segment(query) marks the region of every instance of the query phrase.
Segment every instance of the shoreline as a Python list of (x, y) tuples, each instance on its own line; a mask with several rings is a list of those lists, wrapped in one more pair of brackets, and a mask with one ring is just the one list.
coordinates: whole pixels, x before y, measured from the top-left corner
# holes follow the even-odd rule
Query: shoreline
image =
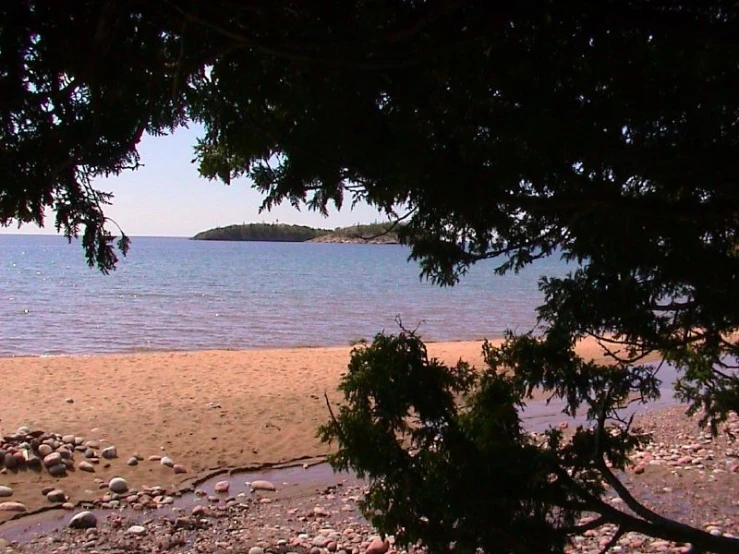
[[(50, 505), (40, 492), (45, 486), (60, 487), (72, 503), (100, 497), (100, 487), (114, 477), (124, 477), (132, 488), (159, 486), (175, 491), (184, 482), (215, 469), (239, 467), (262, 467), (294, 461), (303, 457), (322, 458), (331, 450), (317, 439), (315, 430), (329, 418), (323, 394), (334, 404), (343, 400), (336, 388), (347, 369), (352, 346), (236, 350), (166, 351), (127, 354), (103, 354), (0, 358), (0, 377), (7, 386), (1, 396), (0, 437), (12, 434), (22, 426), (79, 440), (79, 448), (74, 452), (73, 466), (64, 477), (54, 478), (45, 471), (0, 471), (0, 485), (12, 488), (12, 496), (0, 500), (21, 502), (30, 510)], [(428, 354), (451, 366), (461, 359), (482, 368), (481, 341), (428, 342)], [(91, 468), (80, 470), (88, 449), (98, 462)], [(117, 457), (105, 460), (98, 455), (108, 446), (116, 446)], [(160, 462), (161, 457), (168, 457), (184, 471), (180, 474)], [(595, 356), (597, 349), (592, 343), (581, 345), (580, 354)], [(544, 416), (564, 420), (553, 406)], [(14, 514), (0, 512), (0, 521)], [(84, 447), (90, 440), (96, 445), (94, 449)], [(136, 465), (128, 465), (132, 457), (137, 457)]]
[[(174, 353), (176, 354), (197, 353), (272, 351), (293, 350), (347, 349), (352, 349), (361, 342), (357, 339), (347, 344), (326, 344), (306, 345), (302, 344), (246, 347), (242, 348), (215, 346), (211, 348), (186, 349), (170, 348), (161, 348), (108, 351), (64, 352), (56, 353), (28, 354), (24, 353), (16, 354), (0, 354), (0, 361), (11, 359), (45, 359), (78, 357), (82, 358), (116, 356), (127, 356)], [(469, 338), (430, 340), (422, 340), (428, 346), (438, 344), (480, 343), (480, 348), (485, 340), (498, 345), (503, 341), (503, 336), (493, 338)], [(373, 337), (366, 339), (370, 344)]]

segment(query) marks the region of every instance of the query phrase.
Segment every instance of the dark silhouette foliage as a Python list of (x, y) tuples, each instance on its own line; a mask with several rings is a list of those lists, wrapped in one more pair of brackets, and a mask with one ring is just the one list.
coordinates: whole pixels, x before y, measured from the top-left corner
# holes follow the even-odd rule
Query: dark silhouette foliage
[[(647, 403), (658, 395), (659, 367), (640, 363), (655, 352), (681, 372), (676, 393), (713, 431), (739, 404), (736, 331), (739, 326), (738, 180), (739, 82), (737, 5), (729, 1), (552, 0), (500, 3), (477, 0), (303, 2), (279, 1), (56, 2), (5, 0), (0, 9), (0, 223), (43, 222), (45, 208), (55, 212), (57, 227), (70, 237), (81, 233), (88, 262), (107, 272), (115, 267), (117, 250), (103, 209), (110, 196), (92, 186), (95, 178), (138, 166), (137, 144), (144, 133), (163, 134), (194, 120), (205, 127), (194, 153), (202, 175), (225, 182), (247, 175), (264, 195), (265, 210), (283, 201), (321, 211), (362, 199), (405, 223), (396, 230), (427, 278), (451, 286), (478, 260), (497, 259), (499, 273), (518, 270), (541, 256), (560, 255), (581, 265), (563, 278), (545, 278), (537, 332), (509, 337), (503, 348), (487, 350), (488, 374), (436, 365), (413, 335), (382, 337), (356, 351), (343, 389), (349, 402), (323, 432), (340, 443), (336, 461), (378, 478), (367, 505), (385, 530), (401, 526), (410, 538), (440, 534), (434, 548), (442, 551), (448, 538), (463, 547), (512, 552), (559, 551), (579, 510), (600, 513), (595, 523), (616, 522), (620, 533), (630, 530), (692, 544), (694, 552), (737, 552), (739, 543), (667, 520), (638, 503), (613, 473), (639, 438), (616, 411), (627, 398)], [(537, 387), (566, 400), (568, 412), (586, 411), (589, 421), (568, 444), (554, 434), (547, 445), (531, 445), (519, 431), (515, 407)], [(480, 513), (446, 487), (434, 495), (420, 478), (432, 474), (444, 488), (452, 471), (465, 488), (478, 482), (497, 494), (500, 505), (483, 504)], [(583, 337), (596, 338), (610, 354), (610, 363), (600, 365), (578, 358), (573, 346)], [(604, 481), (620, 495), (629, 511), (603, 506), (598, 493)], [(370, 462), (356, 434), (392, 453), (386, 460)], [(403, 419), (421, 413), (440, 442), (431, 450), (428, 436)], [(491, 481), (490, 467), (508, 478), (527, 478), (519, 490)], [(500, 377), (502, 367), (512, 370), (512, 381)], [(456, 394), (467, 397), (467, 404), (452, 404)], [(400, 431), (410, 442), (392, 442)], [(518, 533), (527, 522), (536, 533)]]

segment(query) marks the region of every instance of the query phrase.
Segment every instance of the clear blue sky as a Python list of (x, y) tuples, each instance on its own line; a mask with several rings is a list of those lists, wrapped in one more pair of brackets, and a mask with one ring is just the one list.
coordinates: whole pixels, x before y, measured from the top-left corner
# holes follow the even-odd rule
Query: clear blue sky
[[(331, 211), (328, 219), (304, 208), (298, 211), (288, 204), (281, 205), (270, 212), (258, 213), (262, 198), (260, 193), (252, 189), (248, 180), (242, 178), (228, 186), (216, 181), (209, 181), (199, 176), (196, 164), (192, 164), (193, 150), (200, 128), (193, 126), (166, 137), (144, 137), (139, 146), (143, 167), (136, 171), (128, 171), (118, 176), (100, 180), (95, 183), (97, 189), (114, 193), (113, 204), (106, 209), (106, 215), (112, 218), (131, 236), (191, 236), (200, 231), (214, 227), (240, 223), (261, 222), (275, 222), (299, 224), (328, 228), (385, 220), (383, 216), (367, 205), (358, 206), (352, 211), (347, 203), (341, 212)], [(27, 224), (19, 228), (15, 225), (6, 228), (0, 227), (0, 233), (55, 233), (53, 214), (49, 213), (45, 227), (41, 229)]]

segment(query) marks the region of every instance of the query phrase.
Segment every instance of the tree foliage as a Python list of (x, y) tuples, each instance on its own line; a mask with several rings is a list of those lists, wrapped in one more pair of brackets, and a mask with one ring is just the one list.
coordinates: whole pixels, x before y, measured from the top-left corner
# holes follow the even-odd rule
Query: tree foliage
[[(412, 337), (385, 338), (355, 355), (356, 380), (351, 372), (344, 384), (351, 405), (326, 432), (340, 443), (338, 461), (382, 479), (368, 500), (386, 529), (398, 524), (402, 507), (429, 514), (429, 524), (469, 546), (479, 534), (482, 547), (514, 552), (537, 550), (503, 543), (526, 520), (537, 526), (550, 552), (560, 547), (573, 512), (598, 502), (597, 478), (606, 481), (636, 514), (620, 527), (694, 544), (696, 551), (736, 552), (737, 543), (665, 520), (635, 503), (604, 460), (617, 464), (636, 438), (613, 411), (630, 393), (646, 403), (657, 395), (658, 367), (639, 364), (647, 353), (658, 353), (680, 371), (679, 397), (714, 428), (739, 405), (736, 332), (739, 325), (739, 253), (737, 249), (739, 105), (738, 9), (734, 1), (666, 2), (655, 0), (537, 0), (499, 5), (479, 0), (380, 0), (328, 2), (189, 0), (63, 3), (9, 0), (0, 4), (0, 223), (42, 221), (45, 207), (56, 211), (56, 225), (70, 237), (83, 229), (87, 260), (107, 272), (117, 260), (103, 210), (107, 197), (91, 181), (137, 164), (136, 146), (143, 133), (160, 134), (194, 120), (205, 127), (194, 154), (203, 176), (226, 182), (247, 175), (265, 196), (265, 209), (283, 201), (325, 212), (328, 205), (363, 200), (406, 222), (398, 231), (427, 277), (451, 286), (478, 260), (497, 258), (501, 274), (555, 253), (581, 265), (563, 278), (543, 278), (539, 333), (510, 337), (502, 349), (487, 351), (491, 373), (468, 381), (468, 372), (436, 366)], [(447, 514), (434, 496), (410, 498), (402, 467), (415, 479), (427, 472), (448, 477), (447, 454), (468, 484), (494, 466), (507, 476), (518, 470), (532, 479), (522, 491), (500, 492), (501, 535), (491, 536), (490, 521), (474, 519), (467, 498), (451, 504)], [(587, 410), (590, 424), (573, 444), (530, 445), (516, 429), (513, 408), (538, 386), (567, 401), (568, 410)], [(411, 432), (410, 446), (429, 440), (404, 428), (403, 412), (413, 415), (427, 396), (445, 405), (456, 392), (470, 396), (470, 409), (436, 413), (442, 441), (435, 452), (411, 458), (405, 442), (387, 446), (395, 454), (381, 466), (371, 466), (354, 441), (354, 432), (387, 442), (395, 432)], [(611, 364), (596, 365), (578, 358), (573, 347), (583, 337), (594, 337), (610, 352)], [(423, 390), (395, 399), (385, 380), (406, 379), (403, 370), (425, 378)], [(486, 433), (507, 453), (521, 455), (525, 465), (485, 449)], [(515, 370), (513, 383), (494, 377), (503, 365)], [(611, 507), (607, 521), (625, 521), (626, 513)], [(386, 416), (373, 411), (379, 399), (389, 403)], [(610, 421), (622, 429), (613, 436), (604, 431)], [(429, 527), (406, 527), (420, 537)]]
[(302, 242), (327, 234), (329, 230), (311, 228), (307, 226), (297, 225), (259, 223), (233, 225), (206, 230), (195, 235), (193, 240), (259, 241), (282, 242)]

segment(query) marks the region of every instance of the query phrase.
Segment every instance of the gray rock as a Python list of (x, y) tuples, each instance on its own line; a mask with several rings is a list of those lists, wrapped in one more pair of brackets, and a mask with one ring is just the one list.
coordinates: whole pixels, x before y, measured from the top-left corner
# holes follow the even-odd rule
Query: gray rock
[(27, 510), (26, 506), (20, 502), (8, 501), (0, 503), (0, 511), (7, 512), (26, 512)]
[(229, 489), (230, 485), (229, 481), (224, 480), (222, 481), (218, 481), (215, 485), (214, 489), (216, 492), (223, 493), (227, 492)]
[(67, 471), (67, 466), (62, 463), (58, 463), (60, 464), (53, 465), (47, 468), (48, 473), (53, 477), (62, 477), (66, 475)]
[(42, 462), (40, 458), (36, 456), (30, 456), (27, 461), (27, 464), (30, 469), (36, 470), (40, 470), (43, 466)]
[(183, 465), (179, 464), (175, 464), (173, 468), (175, 474), (182, 474), (187, 473), (187, 470)]
[(316, 547), (323, 548), (327, 546), (329, 542), (331, 542), (329, 538), (325, 536), (319, 535), (312, 539), (311, 544)]
[(109, 446), (102, 450), (102, 457), (108, 459), (113, 459), (118, 457), (117, 450), (115, 446)]
[(40, 444), (38, 447), (38, 452), (41, 457), (45, 457), (53, 452), (53, 450), (51, 446), (47, 444)]
[(130, 457), (127, 462), (127, 465), (132, 466), (137, 466), (138, 464), (138, 459), (135, 457)]
[(8, 497), (12, 496), (13, 492), (13, 488), (6, 486), (0, 486), (0, 497)]
[(75, 436), (71, 434), (69, 435), (64, 435), (62, 438), (62, 442), (69, 444), (74, 444), (75, 440)]
[(110, 480), (108, 487), (111, 491), (120, 494), (127, 492), (129, 489), (128, 484), (126, 480), (120, 477), (115, 477)]
[(60, 489), (54, 489), (46, 494), (47, 500), (51, 502), (57, 503), (66, 502), (66, 496), (64, 492)]
[(83, 511), (73, 516), (69, 522), (68, 526), (71, 528), (80, 529), (86, 529), (93, 528), (97, 526), (97, 520), (96, 516), (92, 513), (88, 511)]
[(166, 456), (165, 456), (160, 459), (161, 464), (171, 468), (175, 466), (174, 461), (170, 458)]
[(138, 536), (142, 535), (146, 533), (146, 529), (144, 526), (138, 525), (133, 525), (126, 530), (126, 534), (136, 535)]
[(256, 546), (249, 548), (248, 554), (264, 554), (264, 549), (260, 547)]

